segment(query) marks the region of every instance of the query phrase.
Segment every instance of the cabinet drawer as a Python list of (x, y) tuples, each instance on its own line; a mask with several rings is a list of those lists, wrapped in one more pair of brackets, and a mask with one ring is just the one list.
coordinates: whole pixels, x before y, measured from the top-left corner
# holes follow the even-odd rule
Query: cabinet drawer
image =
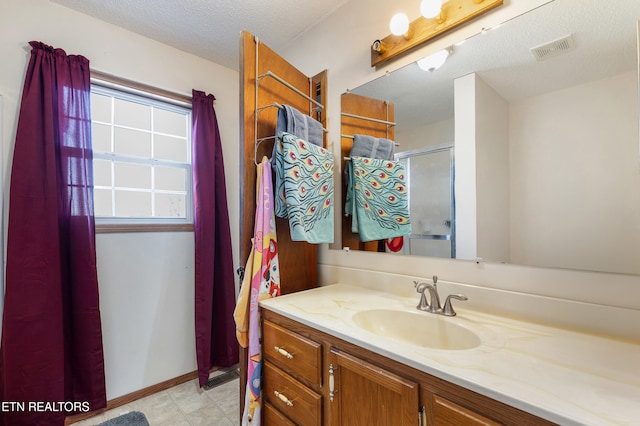
[(265, 402), (264, 407), (264, 411), (263, 420), (265, 426), (297, 426), (292, 422), (271, 405)]
[(434, 395), (433, 402), (433, 408), (434, 426), (498, 426), (499, 424), (481, 415), (437, 395)]
[(264, 381), (263, 386), (264, 397), (266, 402), (276, 408), (279, 412), (284, 414), (289, 419), (300, 426), (309, 425), (321, 426), (321, 414), (322, 396), (311, 390), (269, 362), (265, 362), (263, 374)]
[(269, 361), (308, 384), (321, 386), (321, 345), (300, 335), (266, 320), (263, 323), (263, 347), (265, 359)]

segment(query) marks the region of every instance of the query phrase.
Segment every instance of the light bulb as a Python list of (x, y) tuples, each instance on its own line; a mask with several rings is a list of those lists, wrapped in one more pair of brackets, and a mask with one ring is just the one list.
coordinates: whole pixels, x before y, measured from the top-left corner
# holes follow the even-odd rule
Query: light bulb
[(442, 6), (442, 0), (422, 0), (420, 5), (420, 9), (421, 15), (427, 18), (434, 18), (440, 15)]
[(407, 15), (403, 13), (397, 13), (391, 18), (390, 25), (390, 29), (392, 34), (397, 35), (403, 35), (407, 33), (409, 29), (409, 20)]
[(446, 61), (448, 57), (451, 52), (450, 49), (443, 49), (432, 54), (424, 58), (417, 61), (418, 66), (425, 71), (434, 71), (441, 67)]

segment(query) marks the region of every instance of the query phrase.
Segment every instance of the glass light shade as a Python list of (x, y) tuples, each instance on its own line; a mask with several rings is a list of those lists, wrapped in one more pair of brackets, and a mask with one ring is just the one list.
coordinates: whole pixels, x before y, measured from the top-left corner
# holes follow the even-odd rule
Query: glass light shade
[(434, 71), (441, 67), (446, 61), (450, 53), (449, 49), (443, 49), (431, 55), (417, 61), (418, 66), (425, 71)]
[(442, 6), (442, 0), (422, 0), (420, 5), (420, 9), (421, 15), (427, 18), (435, 18), (440, 14)]
[(409, 19), (407, 15), (403, 13), (397, 13), (391, 18), (390, 25), (390, 30), (392, 34), (397, 35), (403, 35), (407, 33), (409, 29)]

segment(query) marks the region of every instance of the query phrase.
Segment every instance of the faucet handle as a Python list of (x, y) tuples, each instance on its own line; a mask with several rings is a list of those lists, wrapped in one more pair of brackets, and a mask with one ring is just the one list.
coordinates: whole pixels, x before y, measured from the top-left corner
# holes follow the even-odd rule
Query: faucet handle
[(419, 304), (415, 307), (419, 310), (423, 310), (424, 311), (428, 310), (429, 306), (429, 305), (426, 298), (425, 291), (427, 287), (428, 284), (422, 282), (414, 281), (414, 287), (416, 287), (416, 292), (421, 293)]
[(442, 310), (442, 314), (446, 316), (455, 316), (456, 312), (454, 311), (451, 302), (451, 298), (456, 299), (461, 301), (465, 301), (468, 300), (468, 297), (462, 294), (449, 294), (446, 299), (444, 306)]

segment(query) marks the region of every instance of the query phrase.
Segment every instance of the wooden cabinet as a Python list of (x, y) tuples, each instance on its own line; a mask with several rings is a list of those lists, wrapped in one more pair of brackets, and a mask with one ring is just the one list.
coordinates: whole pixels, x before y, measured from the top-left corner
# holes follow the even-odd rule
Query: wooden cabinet
[(334, 347), (329, 351), (329, 394), (330, 424), (335, 425), (365, 426), (372, 425), (392, 425), (403, 426), (415, 425), (418, 419), (418, 399), (419, 387), (417, 383), (413, 382), (360, 358)]
[(264, 309), (263, 314), (263, 347), (264, 357), (263, 392), (265, 404), (263, 421), (265, 426), (302, 425), (357, 426), (361, 425), (394, 426), (404, 425), (437, 426), (552, 425), (552, 423), (515, 408), (410, 367), (358, 346)]

